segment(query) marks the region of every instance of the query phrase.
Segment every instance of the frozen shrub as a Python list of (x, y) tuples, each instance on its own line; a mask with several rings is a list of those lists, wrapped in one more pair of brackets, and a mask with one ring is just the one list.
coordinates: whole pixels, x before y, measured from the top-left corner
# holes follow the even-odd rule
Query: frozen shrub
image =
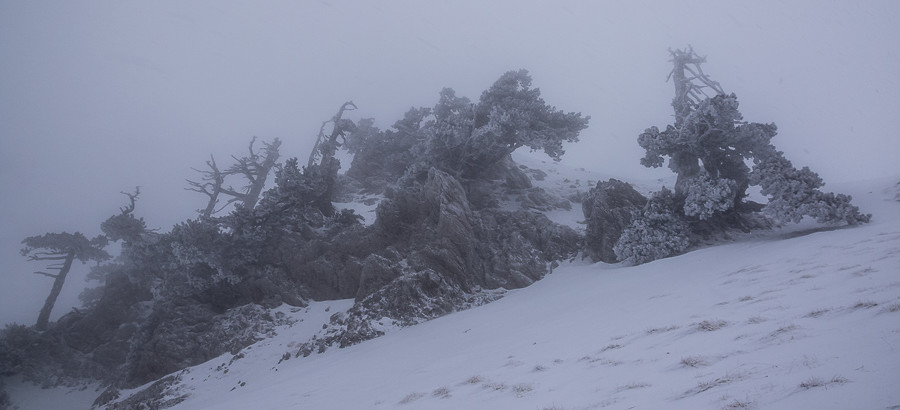
[(800, 383), (799, 387), (806, 390), (818, 387), (822, 387), (826, 385), (826, 381), (818, 377), (812, 377)]
[(687, 179), (684, 185), (685, 198), (684, 211), (685, 215), (695, 217), (704, 220), (711, 218), (715, 213), (727, 211), (733, 207), (737, 182), (733, 180), (725, 178), (721, 179), (715, 179), (706, 174), (703, 174), (696, 177)]
[(825, 184), (818, 175), (806, 167), (798, 170), (779, 152), (775, 152), (768, 157), (757, 160), (751, 178), (751, 183), (761, 186), (761, 193), (769, 197), (769, 201), (764, 210), (765, 214), (780, 223), (792, 222), (797, 223), (805, 216), (811, 216), (821, 223), (845, 223), (851, 225), (868, 222), (872, 215), (859, 213), (859, 208), (850, 204), (852, 197), (843, 194), (825, 193), (818, 189)]
[(682, 253), (690, 246), (690, 227), (676, 211), (677, 201), (672, 191), (665, 188), (657, 192), (645, 206), (643, 212), (635, 217), (632, 222), (624, 231), (613, 249), (619, 260), (634, 264), (639, 264)]

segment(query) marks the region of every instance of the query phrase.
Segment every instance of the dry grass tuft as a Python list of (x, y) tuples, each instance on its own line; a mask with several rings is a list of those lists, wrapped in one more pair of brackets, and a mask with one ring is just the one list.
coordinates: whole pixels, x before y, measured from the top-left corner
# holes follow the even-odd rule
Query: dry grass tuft
[(640, 382), (634, 382), (636, 383), (631, 383), (626, 385), (618, 386), (615, 391), (618, 393), (629, 390), (639, 389), (648, 387), (652, 386), (648, 383)]
[(619, 344), (610, 344), (601, 349), (601, 352), (604, 352), (609, 350), (618, 349), (622, 348), (623, 346)]
[(878, 303), (870, 301), (859, 301), (851, 308), (854, 309), (867, 309), (872, 308), (878, 306)]
[(524, 384), (517, 384), (512, 387), (512, 391), (516, 394), (517, 397), (521, 397), (523, 396), (534, 389), (532, 385), (522, 383)]
[(477, 384), (482, 382), (483, 380), (483, 378), (482, 377), (478, 375), (474, 375), (465, 381), (466, 384)]
[(690, 367), (694, 368), (701, 367), (708, 365), (708, 362), (701, 356), (689, 356), (682, 359), (680, 363), (684, 367)]
[(410, 393), (402, 399), (399, 403), (400, 404), (408, 404), (413, 402), (425, 396), (421, 393)]
[(449, 388), (445, 387), (441, 387), (437, 389), (436, 389), (432, 392), (432, 396), (440, 398), (449, 398), (450, 396), (450, 392)]
[(829, 308), (822, 308), (824, 309), (820, 309), (813, 311), (812, 311), (803, 316), (806, 318), (817, 318), (831, 311), (831, 309)]
[(723, 320), (705, 320), (697, 324), (698, 330), (705, 331), (715, 331), (727, 326), (729, 324)]

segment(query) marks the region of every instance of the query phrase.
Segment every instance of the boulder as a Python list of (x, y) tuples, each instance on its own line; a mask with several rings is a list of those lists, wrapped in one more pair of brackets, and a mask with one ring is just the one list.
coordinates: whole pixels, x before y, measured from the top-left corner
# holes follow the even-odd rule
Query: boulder
[(636, 191), (630, 184), (614, 179), (600, 182), (585, 195), (582, 204), (582, 209), (586, 220), (585, 247), (585, 254), (595, 261), (614, 263), (618, 261), (613, 248), (625, 229), (631, 224), (633, 212), (640, 211), (647, 202), (646, 198)]

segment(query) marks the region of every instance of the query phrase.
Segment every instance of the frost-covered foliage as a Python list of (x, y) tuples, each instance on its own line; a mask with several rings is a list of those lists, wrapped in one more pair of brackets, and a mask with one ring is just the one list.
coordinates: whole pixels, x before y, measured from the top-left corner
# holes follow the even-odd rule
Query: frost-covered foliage
[(701, 174), (685, 180), (683, 187), (685, 198), (685, 203), (683, 209), (685, 215), (698, 218), (701, 220), (706, 220), (710, 218), (718, 212), (724, 212), (733, 207), (734, 203), (736, 185), (736, 181), (726, 178), (716, 179), (710, 178), (705, 172)]
[(618, 259), (633, 264), (639, 264), (682, 253), (691, 245), (690, 225), (684, 220), (679, 210), (682, 206), (676, 195), (670, 190), (663, 188), (652, 196), (640, 214), (634, 216), (632, 223), (626, 228), (613, 248)]
[(764, 209), (764, 213), (780, 223), (792, 222), (797, 223), (805, 216), (811, 216), (821, 223), (845, 223), (851, 225), (868, 222), (872, 215), (860, 213), (858, 207), (850, 204), (851, 196), (842, 194), (825, 193), (817, 189), (825, 184), (820, 177), (806, 167), (798, 170), (780, 152), (765, 159), (758, 161), (751, 176), (752, 184), (760, 186), (762, 194), (769, 197), (769, 201)]
[(403, 118), (395, 123), (392, 130), (380, 130), (374, 126), (374, 119), (366, 119), (359, 121), (357, 128), (348, 138), (344, 146), (354, 156), (350, 167), (346, 175), (362, 183), (367, 190), (374, 191), (381, 191), (386, 186), (392, 184), (405, 174), (407, 169), (415, 161), (415, 153), (414, 149), (422, 137), (419, 130), (426, 116), (430, 115), (431, 110), (427, 108), (413, 108), (408, 111)]
[(645, 156), (641, 160), (642, 164), (649, 167), (663, 166), (665, 156), (669, 158), (669, 166), (678, 176), (675, 189), (676, 194), (682, 197), (693, 196), (694, 200), (686, 202), (690, 209), (691, 214), (708, 218), (714, 212), (726, 211), (741, 203), (749, 183), (750, 168), (743, 161), (774, 149), (769, 143), (776, 130), (774, 124), (743, 123), (736, 95), (730, 94), (705, 99), (681, 121), (661, 132), (655, 127), (648, 128), (638, 138), (638, 142), (645, 151)]
[(539, 89), (531, 87), (531, 78), (526, 70), (505, 72), (475, 103), (465, 97), (458, 97), (453, 89), (446, 88), (441, 91), (438, 103), (432, 108), (413, 108), (394, 126), (395, 130), (381, 131), (364, 122), (348, 140), (348, 149), (358, 154), (348, 175), (362, 175), (371, 169), (373, 174), (389, 182), (402, 174), (423, 180), (432, 167), (466, 179), (483, 177), (483, 173), (517, 149), (526, 146), (534, 150), (541, 150), (557, 161), (564, 153), (562, 142), (576, 142), (580, 132), (587, 127), (589, 118), (573, 112), (567, 113), (545, 103)]
[(359, 276), (356, 304), (346, 315), (333, 318), (324, 338), (312, 341), (300, 348), (300, 354), (305, 354), (334, 345), (347, 346), (382, 334), (380, 323), (388, 321), (395, 326), (406, 326), (495, 299), (502, 294), (502, 290), (527, 286), (548, 273), (548, 263), (574, 256), (580, 246), (578, 234), (572, 229), (555, 224), (542, 214), (526, 211), (505, 211), (492, 208), (473, 209), (461, 181), (447, 173), (432, 167), (424, 183), (414, 183), (394, 192), (378, 206), (376, 223), (371, 227), (371, 242), (380, 244), (363, 259), (357, 259)]

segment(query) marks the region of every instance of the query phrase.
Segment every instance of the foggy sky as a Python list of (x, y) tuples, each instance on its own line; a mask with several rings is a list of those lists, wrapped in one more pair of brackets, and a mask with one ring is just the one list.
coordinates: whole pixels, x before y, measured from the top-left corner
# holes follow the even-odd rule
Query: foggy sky
[[(196, 178), (190, 167), (202, 167), (211, 152), (223, 166), (231, 155), (243, 155), (250, 137), (281, 138), (283, 158), (308, 156), (320, 123), (331, 117), (342, 102), (352, 99), (359, 107), (352, 118), (374, 117), (379, 127), (388, 127), (411, 106), (432, 106), (443, 86), (474, 99), (505, 71), (526, 67), (548, 104), (593, 116), (578, 145), (570, 145), (563, 161), (623, 179), (652, 179), (669, 173), (640, 167), (636, 136), (651, 124), (662, 127), (671, 122), (672, 84), (665, 81), (670, 68), (666, 49), (690, 46), (709, 59), (703, 68), (729, 92), (737, 93), (746, 121), (777, 123), (780, 134), (772, 141), (798, 166), (808, 165), (828, 182), (900, 176), (895, 157), (900, 152), (895, 122), (900, 112), (900, 1), (623, 2), (453, 1), (312, 1), (0, 2), (0, 246), (0, 322), (34, 323), (52, 280), (29, 273), (43, 266), (25, 262), (18, 252), (22, 238), (51, 231), (80, 231), (91, 237), (99, 233), (99, 223), (123, 206), (127, 198), (118, 192), (143, 187), (135, 214), (163, 232), (205, 205), (205, 196), (185, 190), (184, 178)], [(53, 320), (76, 305), (86, 266), (74, 269), (54, 312)]]

